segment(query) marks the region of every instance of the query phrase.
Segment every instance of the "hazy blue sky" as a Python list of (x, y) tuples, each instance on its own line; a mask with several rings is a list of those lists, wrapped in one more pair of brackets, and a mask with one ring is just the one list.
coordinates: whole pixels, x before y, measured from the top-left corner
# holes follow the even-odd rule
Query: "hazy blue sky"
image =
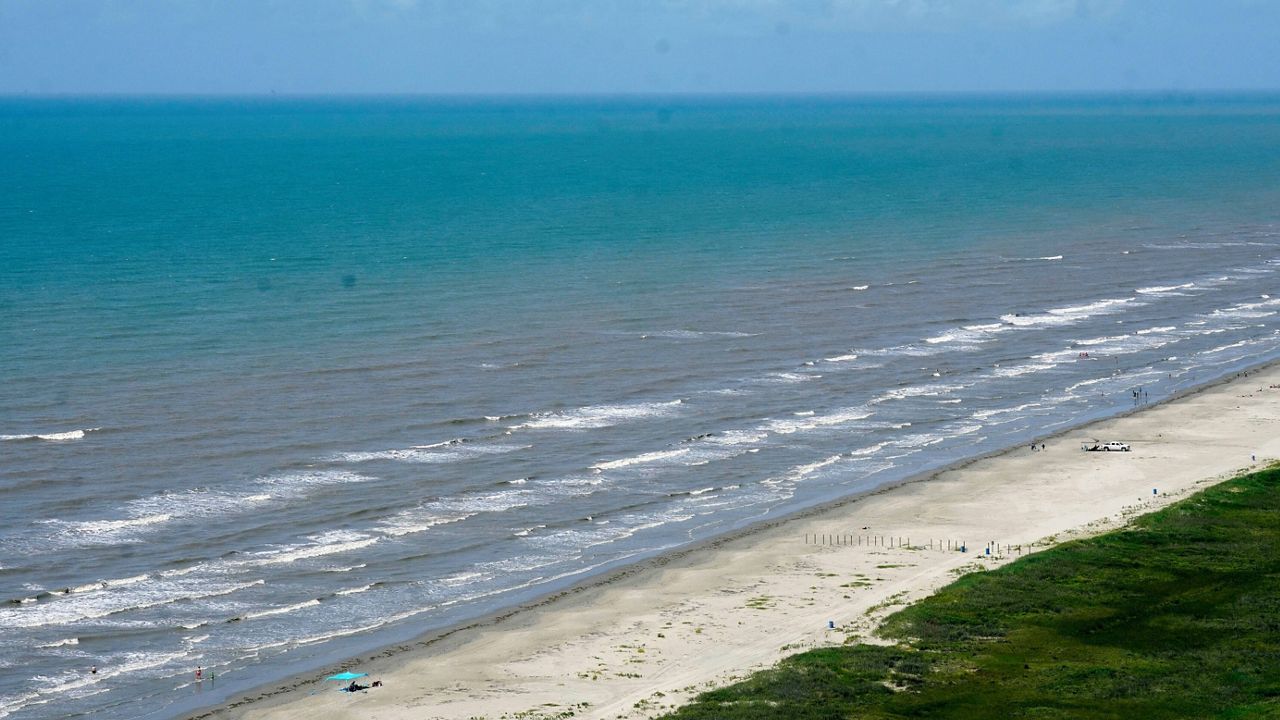
[(0, 93), (289, 93), (732, 92), (1280, 89), (1280, 0), (32, 0), (0, 0)]

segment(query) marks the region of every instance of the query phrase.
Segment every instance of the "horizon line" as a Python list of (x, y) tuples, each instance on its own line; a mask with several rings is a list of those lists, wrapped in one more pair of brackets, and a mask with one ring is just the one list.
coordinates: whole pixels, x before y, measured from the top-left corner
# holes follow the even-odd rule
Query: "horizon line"
[(770, 98), (854, 99), (859, 98), (944, 98), (967, 97), (973, 98), (1126, 97), (1169, 98), (1203, 96), (1249, 96), (1280, 95), (1280, 87), (1270, 88), (1206, 88), (1184, 89), (1152, 88), (1123, 89), (913, 90), (852, 90), (802, 91), (780, 90), (730, 91), (379, 91), (143, 91), (132, 92), (106, 91), (0, 91), (0, 99), (154, 99), (173, 98), (196, 99), (314, 99), (336, 98), (439, 99), (540, 99), (715, 98), (733, 99)]

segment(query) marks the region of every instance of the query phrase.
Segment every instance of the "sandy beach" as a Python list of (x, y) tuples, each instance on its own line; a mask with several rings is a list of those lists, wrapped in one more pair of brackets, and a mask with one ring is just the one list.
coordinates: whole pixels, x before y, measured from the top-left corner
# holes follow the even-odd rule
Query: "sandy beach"
[[(233, 704), (199, 715), (220, 718), (453, 718), (649, 717), (797, 651), (853, 638), (873, 642), (875, 625), (892, 610), (925, 596), (967, 571), (995, 566), (1062, 541), (1122, 526), (1129, 517), (1156, 509), (1202, 487), (1280, 457), (1280, 375), (1280, 366), (1272, 365), (1152, 407), (1046, 438), (1043, 452), (1026, 446), (684, 552), (566, 593), (531, 608), (371, 658), (353, 660), (349, 666), (385, 683), (367, 692), (348, 694), (314, 676), (264, 689)], [(1131, 442), (1132, 452), (1083, 452), (1081, 439)]]

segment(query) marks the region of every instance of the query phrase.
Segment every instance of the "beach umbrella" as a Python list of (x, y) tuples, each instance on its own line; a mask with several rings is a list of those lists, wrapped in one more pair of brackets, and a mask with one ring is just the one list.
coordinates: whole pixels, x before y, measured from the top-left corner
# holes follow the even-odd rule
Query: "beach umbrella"
[(356, 679), (368, 675), (365, 673), (354, 673), (347, 671), (349, 672), (344, 672), (325, 678), (328, 680), (347, 681)]

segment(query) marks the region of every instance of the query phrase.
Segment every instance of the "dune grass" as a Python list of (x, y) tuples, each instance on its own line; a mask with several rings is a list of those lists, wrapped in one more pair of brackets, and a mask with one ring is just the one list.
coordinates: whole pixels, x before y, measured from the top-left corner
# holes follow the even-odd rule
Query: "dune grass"
[(896, 646), (853, 645), (820, 649), (793, 656), (734, 685), (708, 692), (668, 716), (671, 720), (773, 718), (817, 719), (840, 718), (1101, 718), (1157, 720), (1165, 718), (1280, 718), (1280, 469), (1272, 468), (1225, 482), (1159, 511), (1137, 518), (1125, 529), (1055, 547), (992, 571), (968, 574), (934, 595), (889, 617), (881, 631)]

